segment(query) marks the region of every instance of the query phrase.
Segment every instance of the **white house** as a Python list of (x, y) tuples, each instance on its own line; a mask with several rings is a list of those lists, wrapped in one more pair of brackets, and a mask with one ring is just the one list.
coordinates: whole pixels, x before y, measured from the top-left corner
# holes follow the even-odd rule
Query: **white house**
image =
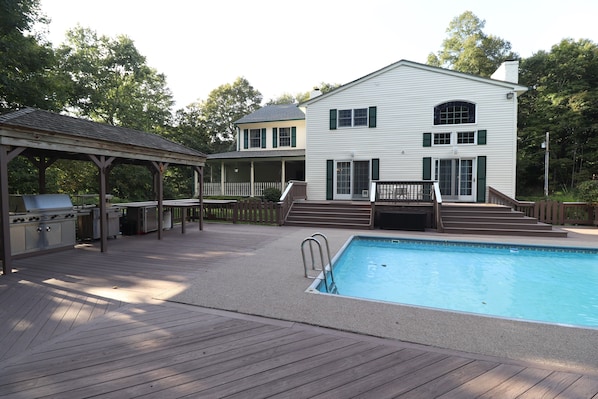
[(296, 104), (266, 106), (236, 121), (237, 131), (237, 151), (208, 155), (208, 164), (213, 168), (220, 168), (220, 181), (207, 183), (204, 188), (206, 195), (251, 196), (261, 196), (264, 189), (272, 187), (284, 190), (286, 183), (290, 180), (303, 180), (305, 176), (305, 149), (306, 145), (305, 114)]
[(408, 61), (402, 60), (300, 104), (306, 111), (305, 177), (307, 184), (307, 197), (311, 200), (349, 200), (368, 199), (367, 191), (371, 181), (438, 181), (444, 201), (485, 202), (489, 185), (511, 197), (515, 197), (517, 130), (517, 97), (528, 89), (517, 84), (518, 61), (507, 61), (490, 79)]

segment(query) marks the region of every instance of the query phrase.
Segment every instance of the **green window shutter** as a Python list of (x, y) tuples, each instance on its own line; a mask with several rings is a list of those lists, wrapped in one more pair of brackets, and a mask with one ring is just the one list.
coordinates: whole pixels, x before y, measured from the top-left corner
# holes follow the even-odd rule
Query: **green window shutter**
[(296, 147), (296, 143), (297, 139), (296, 127), (291, 127), (291, 147)]
[(486, 156), (479, 156), (477, 159), (477, 197), (476, 201), (482, 203), (486, 202), (486, 168), (487, 160)]
[(429, 157), (424, 157), (423, 160), (423, 168), (422, 179), (425, 180), (431, 180), (432, 178), (432, 159)]
[(273, 140), (273, 144), (272, 146), (273, 148), (277, 148), (278, 144), (278, 135), (277, 128), (273, 128), (273, 132), (272, 136)]
[(432, 141), (432, 134), (430, 133), (423, 133), (423, 147), (431, 147)]
[(377, 123), (377, 107), (373, 106), (371, 107), (369, 107), (369, 128), (375, 128)]
[(334, 161), (332, 160), (327, 160), (326, 163), (326, 200), (332, 200), (333, 198), (333, 192), (334, 170)]
[(249, 133), (248, 129), (244, 129), (243, 133), (244, 139), (244, 149), (248, 149), (249, 147)]
[(337, 126), (337, 110), (335, 109), (330, 109), (330, 130), (336, 130)]
[(261, 131), (261, 148), (266, 148), (266, 128), (262, 128)]
[(374, 180), (379, 180), (379, 166), (380, 160), (378, 159), (372, 159), (371, 172), (371, 179)]
[(478, 134), (477, 144), (480, 145), (486, 145), (487, 143), (487, 131), (485, 130), (478, 130), (477, 134)]

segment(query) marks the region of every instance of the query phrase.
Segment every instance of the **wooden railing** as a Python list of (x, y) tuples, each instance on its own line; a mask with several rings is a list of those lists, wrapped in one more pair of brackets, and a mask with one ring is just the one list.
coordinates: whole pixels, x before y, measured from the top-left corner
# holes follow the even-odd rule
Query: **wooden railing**
[(280, 199), (281, 213), (281, 217), (280, 224), (282, 225), (286, 219), (294, 201), (302, 199), (303, 200), (307, 199), (307, 183), (302, 181), (290, 181), (285, 190), (282, 194)]
[(511, 198), (489, 186), (489, 191), (488, 202), (511, 207), (513, 210), (522, 212), (527, 216), (536, 218), (541, 222), (556, 225), (598, 225), (598, 204), (587, 203), (583, 202), (563, 202), (548, 200), (544, 200), (536, 202), (526, 201), (520, 201)]
[(435, 226), (438, 232), (442, 233), (444, 230), (442, 219), (442, 198), (440, 190), (439, 183), (434, 181), (433, 185), (434, 195), (434, 216)]
[(237, 223), (268, 224), (272, 224), (281, 225), (281, 203), (277, 202), (250, 200), (237, 201), (217, 204), (204, 203), (204, 218), (207, 220), (216, 220)]
[(432, 202), (434, 197), (433, 181), (376, 181), (376, 202)]
[(275, 202), (246, 200), (247, 201), (240, 201), (235, 204), (232, 223), (272, 224), (281, 225), (281, 207), (279, 203)]
[(534, 217), (534, 207), (535, 203), (528, 201), (519, 201), (508, 196), (493, 188), (494, 187), (488, 187), (488, 203), (491, 203), (511, 207), (513, 210), (521, 212), (530, 217)]

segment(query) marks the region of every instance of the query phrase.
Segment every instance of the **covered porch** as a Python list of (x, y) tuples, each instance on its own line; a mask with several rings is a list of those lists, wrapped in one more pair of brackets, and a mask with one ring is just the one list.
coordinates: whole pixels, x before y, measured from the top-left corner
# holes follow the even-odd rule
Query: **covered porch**
[(204, 196), (261, 197), (264, 189), (275, 188), (282, 192), (286, 189), (288, 180), (303, 181), (305, 177), (305, 150), (300, 149), (296, 150), (248, 151), (239, 151), (208, 155), (207, 171), (205, 175), (204, 190)]

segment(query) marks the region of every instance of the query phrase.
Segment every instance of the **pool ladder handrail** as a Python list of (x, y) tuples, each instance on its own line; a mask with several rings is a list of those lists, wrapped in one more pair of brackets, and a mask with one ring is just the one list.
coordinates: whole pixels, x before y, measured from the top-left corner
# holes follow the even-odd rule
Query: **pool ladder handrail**
[[(307, 278), (316, 278), (316, 276), (309, 276), (308, 271), (304, 248), (305, 244), (309, 242), (309, 246), (312, 264), (312, 270), (318, 270), (322, 271), (324, 284), (325, 284), (326, 292), (338, 293), (334, 279), (333, 268), (328, 240), (324, 234), (318, 232), (304, 239), (301, 244), (301, 249), (304, 268), (304, 276)], [(321, 243), (316, 237), (321, 237), (326, 245), (326, 249), (328, 258), (329, 271), (331, 279), (331, 283), (329, 287), (326, 275), (327, 272)], [(312, 243), (314, 243), (318, 246), (319, 254), (320, 254), (321, 268), (316, 268), (313, 247)]]

